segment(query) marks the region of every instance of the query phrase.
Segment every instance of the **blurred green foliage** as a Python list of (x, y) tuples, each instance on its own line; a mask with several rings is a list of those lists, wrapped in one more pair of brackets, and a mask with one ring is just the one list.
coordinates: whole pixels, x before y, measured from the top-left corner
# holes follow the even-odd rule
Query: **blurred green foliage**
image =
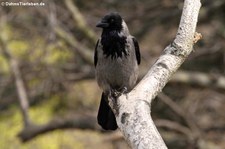
[[(33, 139), (29, 142), (25, 143), (20, 142), (20, 140), (16, 137), (19, 132), (23, 129), (21, 115), (19, 110), (17, 106), (13, 106), (6, 111), (0, 113), (0, 121), (1, 119), (0, 128), (0, 148), (3, 149), (64, 149), (62, 148), (71, 149), (85, 149), (88, 144), (85, 139), (90, 139), (89, 143), (92, 143), (101, 141), (97, 132), (87, 131), (83, 131), (75, 130), (71, 132), (70, 130), (57, 130), (51, 133), (41, 135)], [(44, 124), (50, 120), (54, 114), (52, 110), (59, 102), (58, 97), (54, 97), (41, 104), (31, 107), (29, 111), (31, 117), (33, 121), (37, 124)]]
[(0, 64), (1, 72), (6, 75), (9, 74), (9, 70), (10, 72), (9, 67), (9, 66), (8, 62), (4, 56), (0, 55)]

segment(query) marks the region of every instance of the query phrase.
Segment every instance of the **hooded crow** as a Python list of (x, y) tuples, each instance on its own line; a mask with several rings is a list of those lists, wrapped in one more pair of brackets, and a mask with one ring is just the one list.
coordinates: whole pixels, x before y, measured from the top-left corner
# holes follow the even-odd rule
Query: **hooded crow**
[(101, 36), (97, 42), (95, 49), (94, 60), (95, 70), (97, 82), (99, 86), (103, 91), (99, 108), (97, 119), (99, 124), (103, 129), (108, 130), (113, 130), (117, 129), (117, 125), (115, 116), (108, 104), (108, 99), (109, 93), (113, 91), (122, 92), (125, 90), (128, 92), (132, 90), (136, 84), (138, 76), (138, 66), (141, 61), (139, 46), (137, 41), (134, 37), (130, 35), (128, 28), (125, 22), (119, 14), (115, 12), (105, 15), (101, 21), (95, 26), (103, 29)]

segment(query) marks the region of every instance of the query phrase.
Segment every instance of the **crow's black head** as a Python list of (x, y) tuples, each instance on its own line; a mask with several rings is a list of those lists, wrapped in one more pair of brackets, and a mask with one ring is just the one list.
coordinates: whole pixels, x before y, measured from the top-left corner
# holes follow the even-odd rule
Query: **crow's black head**
[(98, 27), (108, 30), (114, 30), (121, 31), (123, 27), (122, 26), (123, 19), (121, 17), (118, 13), (114, 12), (110, 13), (104, 16), (100, 22), (95, 26)]

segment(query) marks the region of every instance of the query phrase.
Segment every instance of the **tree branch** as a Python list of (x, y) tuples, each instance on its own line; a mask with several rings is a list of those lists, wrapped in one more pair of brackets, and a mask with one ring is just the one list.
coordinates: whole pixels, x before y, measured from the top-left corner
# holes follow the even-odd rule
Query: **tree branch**
[(97, 37), (96, 37), (94, 32), (88, 27), (86, 22), (84, 18), (77, 7), (76, 6), (73, 2), (72, 0), (68, 0), (64, 1), (66, 6), (70, 12), (71, 12), (76, 25), (91, 42), (94, 45), (96, 43), (97, 39)]
[(158, 131), (155, 126), (150, 114), (151, 110), (150, 106), (152, 101), (156, 96), (160, 92), (176, 71), (184, 61), (191, 52), (194, 44), (196, 42), (195, 33), (199, 10), (201, 5), (200, 0), (185, 0), (181, 19), (177, 34), (175, 39), (170, 45), (166, 47), (163, 54), (159, 58), (146, 75), (140, 82), (130, 93), (122, 95), (118, 98), (116, 102), (109, 98), (111, 108), (116, 107), (114, 110), (116, 115), (117, 123), (125, 138), (133, 149), (163, 149), (167, 148)]
[(158, 96), (161, 100), (162, 101), (170, 107), (173, 111), (184, 119), (191, 130), (191, 132), (189, 136), (189, 138), (194, 139), (195, 139), (199, 138), (201, 134), (200, 130), (197, 126), (193, 119), (191, 114), (186, 112), (179, 107), (172, 99), (163, 93), (160, 93)]
[(199, 72), (183, 71), (179, 71), (171, 78), (170, 82), (176, 82), (189, 84), (193, 85), (197, 85), (203, 87), (211, 87), (213, 88), (225, 90), (225, 77), (221, 75), (214, 74), (210, 74)]
[(11, 54), (7, 48), (7, 46), (4, 40), (1, 36), (0, 39), (0, 46), (2, 50), (2, 52), (5, 57), (9, 62), (10, 68), (12, 72), (15, 79), (15, 83), (17, 91), (18, 97), (19, 102), (22, 114), (24, 125), (24, 127), (26, 127), (30, 125), (30, 120), (28, 112), (29, 105), (28, 100), (29, 102), (28, 97), (24, 82), (22, 78), (21, 72), (19, 68), (18, 62)]
[(64, 119), (62, 118), (60, 118), (53, 120), (46, 124), (40, 125), (31, 125), (27, 127), (24, 128), (18, 135), (18, 137), (22, 140), (20, 141), (26, 142), (41, 134), (48, 133), (46, 132), (52, 131), (58, 129), (77, 128), (81, 129), (85, 129), (100, 130), (100, 129), (97, 125), (96, 119), (95, 116), (88, 115), (90, 116), (84, 115), (77, 115), (76, 117)]
[(190, 139), (192, 139), (192, 134), (191, 130), (186, 127), (183, 126), (178, 123), (168, 120), (161, 119), (157, 119), (156, 121), (155, 119), (155, 123), (157, 127), (161, 127), (168, 128), (174, 130), (175, 130), (184, 134)]
[(54, 30), (58, 36), (65, 40), (65, 42), (66, 42), (70, 45), (76, 49), (76, 51), (83, 59), (84, 60), (89, 64), (93, 65), (93, 58), (91, 50), (87, 50), (90, 48), (88, 48), (83, 45), (79, 43), (80, 42), (75, 39), (77, 38), (75, 38), (69, 33), (65, 31), (59, 26), (55, 26), (54, 29)]

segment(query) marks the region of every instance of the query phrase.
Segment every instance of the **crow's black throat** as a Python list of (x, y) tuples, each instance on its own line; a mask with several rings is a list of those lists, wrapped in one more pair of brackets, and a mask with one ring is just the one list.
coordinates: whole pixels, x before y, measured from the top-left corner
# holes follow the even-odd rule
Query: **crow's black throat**
[(120, 36), (118, 31), (103, 31), (101, 41), (102, 46), (103, 44), (103, 54), (107, 56), (105, 57), (109, 57), (109, 56), (113, 59), (120, 57), (124, 56), (123, 55), (123, 53), (126, 57), (128, 54), (126, 50), (125, 51), (126, 42), (127, 44), (126, 38), (127, 40), (126, 36)]

